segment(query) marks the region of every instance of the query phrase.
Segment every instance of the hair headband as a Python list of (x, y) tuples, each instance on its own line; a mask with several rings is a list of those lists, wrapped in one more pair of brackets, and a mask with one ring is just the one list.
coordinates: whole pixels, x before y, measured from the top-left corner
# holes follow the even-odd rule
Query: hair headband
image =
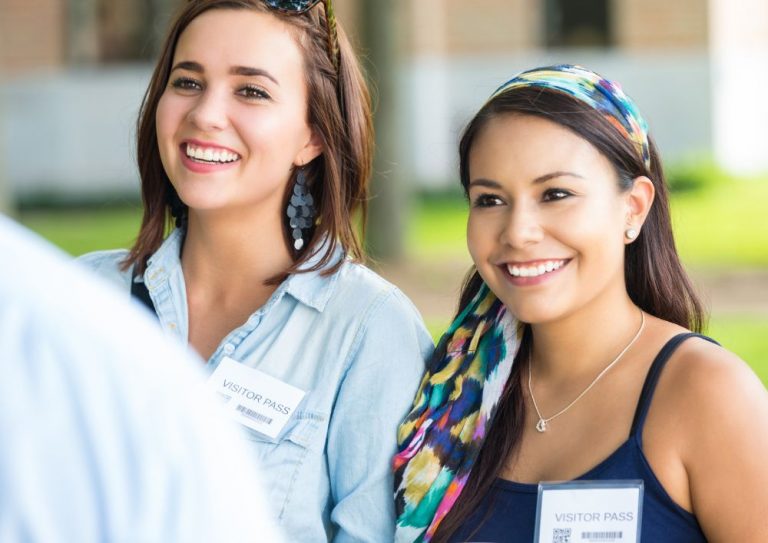
[(640, 114), (636, 105), (623, 91), (618, 83), (606, 79), (594, 72), (576, 65), (558, 65), (529, 70), (520, 73), (502, 85), (490, 96), (489, 101), (513, 89), (535, 87), (553, 89), (567, 94), (597, 110), (626, 137), (634, 144), (646, 168), (650, 171), (650, 153), (647, 124)]

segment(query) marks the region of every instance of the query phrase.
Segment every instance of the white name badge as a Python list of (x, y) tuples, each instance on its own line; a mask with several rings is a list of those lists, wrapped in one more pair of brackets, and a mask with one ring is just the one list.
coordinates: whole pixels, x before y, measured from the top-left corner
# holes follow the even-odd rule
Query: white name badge
[(607, 480), (605, 481), (576, 481), (565, 483), (540, 483), (538, 491), (538, 500), (534, 543), (640, 543), (642, 505), (644, 485), (642, 480)]
[(305, 391), (281, 381), (261, 371), (244, 365), (228, 357), (224, 357), (208, 379), (208, 384), (225, 402), (227, 411), (238, 422), (273, 439), (279, 435), (304, 397)]

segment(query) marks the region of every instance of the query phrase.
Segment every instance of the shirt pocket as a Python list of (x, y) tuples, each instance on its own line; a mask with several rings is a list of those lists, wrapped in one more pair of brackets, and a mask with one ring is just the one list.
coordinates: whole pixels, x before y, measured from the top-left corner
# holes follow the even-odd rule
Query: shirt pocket
[(323, 450), (323, 444), (318, 442), (322, 434), (321, 427), (326, 423), (327, 417), (320, 413), (304, 410), (297, 410), (277, 438), (271, 438), (247, 428), (247, 436), (257, 454), (261, 475), (268, 497), (268, 503), (272, 505), (274, 515), (280, 520), (284, 515), (286, 507), (293, 493), (301, 490), (301, 470), (309, 455), (321, 455)]

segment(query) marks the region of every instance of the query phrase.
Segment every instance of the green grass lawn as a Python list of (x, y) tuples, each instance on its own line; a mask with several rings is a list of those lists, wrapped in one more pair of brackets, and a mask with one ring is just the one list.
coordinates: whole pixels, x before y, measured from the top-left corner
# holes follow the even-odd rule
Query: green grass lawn
[(676, 196), (672, 203), (673, 225), (680, 253), (686, 264), (699, 267), (727, 267), (750, 266), (768, 267), (768, 212), (765, 207), (768, 200), (768, 179), (755, 180), (728, 180), (699, 193), (684, 193)]
[[(728, 181), (699, 192), (676, 195), (672, 204), (673, 216), (679, 249), (686, 264), (702, 268), (745, 267), (768, 267), (768, 214), (764, 209), (768, 196), (768, 181)], [(25, 212), (20, 215), (21, 222), (71, 254), (78, 255), (89, 251), (130, 246), (138, 230), (142, 212), (135, 206), (118, 208)], [(461, 197), (430, 197), (416, 202), (409, 226), (406, 246), (410, 257), (439, 262), (441, 258), (466, 257), (465, 232), (467, 206)], [(712, 315), (709, 333), (748, 362), (768, 385), (768, 315), (749, 316), (748, 315)], [(435, 337), (441, 332), (446, 322), (428, 323)]]
[(72, 209), (29, 211), (23, 213), (18, 217), (23, 224), (72, 255), (77, 256), (95, 250), (121, 248), (129, 247), (137, 235), (141, 220), (141, 209), (136, 206), (86, 209)]
[[(768, 179), (756, 181), (727, 181), (701, 192), (684, 193), (673, 198), (672, 213), (677, 242), (682, 258), (687, 265), (710, 268), (750, 266), (768, 267), (768, 213), (765, 208), (768, 201)], [(137, 206), (76, 210), (50, 210), (25, 212), (20, 216), (21, 222), (73, 255), (78, 255), (91, 250), (129, 246), (137, 233), (141, 215)], [(466, 254), (465, 237), (467, 205), (459, 195), (423, 198), (415, 202), (407, 233), (406, 245), (409, 254), (428, 259)]]
[(749, 364), (762, 380), (764, 384), (768, 387), (768, 315), (759, 316), (713, 315), (707, 333), (717, 340), (725, 347), (734, 352)]

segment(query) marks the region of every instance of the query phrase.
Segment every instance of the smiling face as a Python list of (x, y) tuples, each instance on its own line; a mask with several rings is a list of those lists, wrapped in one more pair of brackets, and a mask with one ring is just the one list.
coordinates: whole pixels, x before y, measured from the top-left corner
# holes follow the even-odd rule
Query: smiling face
[(182, 33), (176, 47), (169, 81), (158, 105), (156, 116), (158, 146), (163, 167), (182, 201), (190, 207), (190, 213), (243, 207), (269, 211), (279, 220), (284, 191), (293, 167), (307, 164), (322, 151), (307, 121), (307, 92), (302, 53), (289, 27), (271, 14), (247, 10), (213, 9), (196, 17)]
[(567, 317), (594, 302), (614, 295), (627, 297), (624, 279), (624, 234), (633, 211), (631, 191), (620, 192), (615, 171), (610, 162), (587, 141), (566, 128), (540, 117), (515, 114), (507, 114), (491, 119), (477, 134), (469, 155), (469, 197), (468, 246), (479, 273), (491, 289), (521, 321), (533, 324), (550, 322)]

